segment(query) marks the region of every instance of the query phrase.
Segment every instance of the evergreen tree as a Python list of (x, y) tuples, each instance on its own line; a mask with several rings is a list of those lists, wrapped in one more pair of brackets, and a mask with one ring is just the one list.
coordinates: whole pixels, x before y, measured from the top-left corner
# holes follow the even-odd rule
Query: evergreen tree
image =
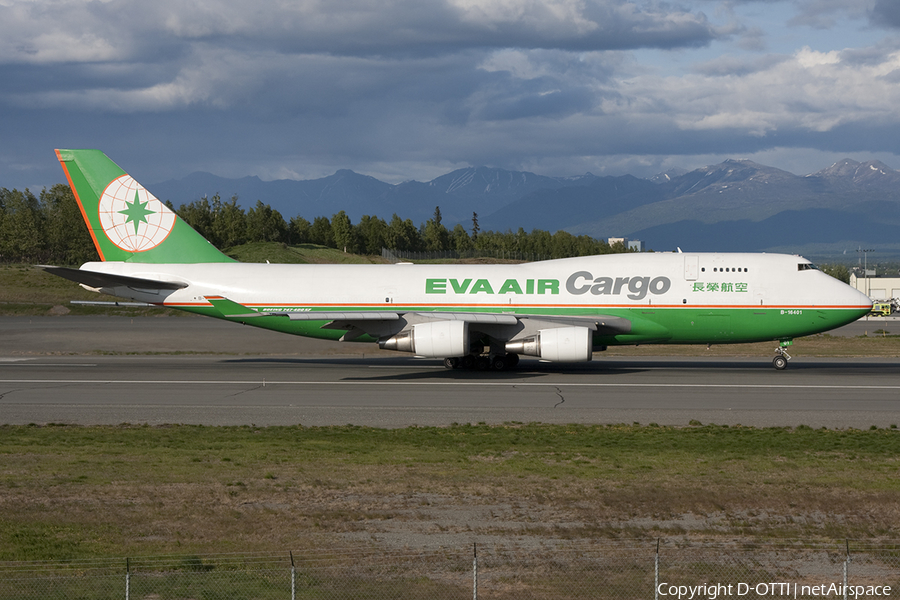
[(47, 256), (50, 264), (76, 266), (86, 262), (100, 260), (97, 251), (87, 227), (85, 226), (80, 209), (69, 186), (64, 184), (56, 184), (49, 190), (42, 190), (40, 201), (45, 215), (46, 229), (44, 235)]
[(212, 239), (207, 238), (212, 244), (221, 249), (229, 248), (243, 244), (247, 242), (246, 223), (246, 216), (243, 210), (237, 204), (238, 197), (234, 195), (230, 200), (223, 203), (217, 193), (212, 200), (213, 221), (212, 228)]
[(450, 244), (451, 248), (461, 255), (472, 250), (474, 246), (470, 237), (461, 224), (456, 224), (450, 234)]
[(248, 241), (283, 242), (287, 242), (288, 236), (288, 227), (281, 214), (276, 210), (258, 200), (255, 206), (248, 211), (246, 218), (247, 235)]
[(310, 243), (311, 239), (311, 234), (310, 230), (311, 226), (308, 220), (300, 216), (295, 216), (289, 221), (288, 230), (289, 244), (301, 244)]
[(215, 237), (214, 226), (213, 227), (214, 216), (212, 207), (207, 197), (205, 196), (201, 199), (187, 204), (183, 204), (175, 211), (178, 216), (211, 243)]
[(332, 217), (331, 223), (334, 241), (336, 248), (345, 252), (356, 252), (357, 248), (356, 239), (356, 233), (351, 221), (342, 209)]
[(0, 192), (0, 204), (3, 208), (4, 216), (0, 236), (0, 258), (9, 262), (46, 262), (46, 253), (44, 239), (44, 219), (39, 200), (27, 189), (23, 192), (2, 188)]
[(442, 216), (439, 206), (436, 206), (433, 218), (427, 221), (424, 228), (424, 242), (426, 251), (436, 251), (441, 252), (449, 249), (449, 233), (446, 228), (442, 224)]
[(410, 219), (403, 220), (394, 212), (387, 231), (386, 240), (389, 248), (398, 250), (415, 251), (421, 249), (421, 238), (417, 229)]
[(360, 249), (367, 254), (372, 255), (380, 255), (382, 248), (387, 247), (386, 236), (388, 227), (384, 220), (373, 216), (364, 215), (356, 227), (359, 239)]
[(328, 218), (323, 216), (319, 216), (314, 219), (310, 229), (310, 241), (311, 243), (334, 248), (335, 244), (332, 226)]

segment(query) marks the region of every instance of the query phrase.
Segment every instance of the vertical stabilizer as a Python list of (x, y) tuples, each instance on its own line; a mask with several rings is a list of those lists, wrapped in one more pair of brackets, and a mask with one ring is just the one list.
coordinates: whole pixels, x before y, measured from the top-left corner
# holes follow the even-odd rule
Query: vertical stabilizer
[(99, 150), (55, 150), (65, 172), (101, 259), (105, 261), (125, 261), (147, 263), (194, 263), (233, 262), (233, 260), (219, 251)]

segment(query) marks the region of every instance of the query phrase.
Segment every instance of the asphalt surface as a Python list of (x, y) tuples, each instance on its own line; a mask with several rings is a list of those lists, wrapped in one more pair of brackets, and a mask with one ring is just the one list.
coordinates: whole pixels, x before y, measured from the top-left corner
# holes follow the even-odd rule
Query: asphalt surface
[[(785, 371), (774, 371), (767, 357), (742, 359), (702, 358), (611, 358), (600, 355), (591, 363), (559, 364), (523, 359), (517, 371), (504, 373), (445, 370), (440, 362), (380, 351), (367, 344), (341, 344), (293, 337), (212, 320), (194, 318), (28, 317), (0, 319), (0, 423), (46, 423), (111, 424), (125, 423), (189, 423), (211, 425), (363, 425), (386, 427), (486, 422), (627, 423), (686, 425), (690, 422), (762, 426), (886, 427), (900, 423), (900, 359), (795, 359)], [(198, 353), (177, 355), (122, 355), (150, 351)], [(873, 327), (871, 322), (852, 326)]]
[[(591, 363), (557, 364), (523, 359), (517, 371), (504, 373), (445, 370), (439, 361), (383, 352), (367, 344), (342, 344), (303, 339), (201, 318), (26, 317), (0, 319), (0, 423), (156, 424), (183, 423), (214, 425), (360, 425), (391, 427), (477, 422), (626, 423), (685, 425), (691, 422), (761, 426), (808, 426), (838, 428), (900, 425), (900, 359), (804, 359), (792, 361), (787, 371), (774, 371), (768, 358), (612, 358), (599, 355)], [(895, 322), (857, 322), (841, 335), (855, 335), (893, 327)], [(190, 353), (178, 355), (124, 355), (149, 351)]]

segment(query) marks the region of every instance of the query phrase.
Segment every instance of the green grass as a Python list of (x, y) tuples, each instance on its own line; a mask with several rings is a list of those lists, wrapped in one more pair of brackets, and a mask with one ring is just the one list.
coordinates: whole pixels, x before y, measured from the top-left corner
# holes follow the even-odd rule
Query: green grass
[[(609, 426), (510, 424), (504, 426), (466, 425), (392, 430), (357, 427), (46, 426), (0, 426), (0, 560), (66, 559), (162, 553), (249, 551), (298, 546), (296, 542), (356, 531), (376, 531), (383, 523), (415, 529), (422, 519), (433, 519), (433, 504), (459, 509), (510, 504), (523, 525), (513, 526), (500, 522), (477, 526), (474, 533), (589, 538), (652, 537), (693, 534), (775, 538), (877, 538), (890, 535), (900, 482), (900, 431), (729, 427), (706, 425), (684, 428), (626, 425)], [(715, 524), (688, 531), (678, 520), (685, 515), (715, 515)], [(560, 521), (581, 523), (575, 528), (549, 526), (532, 516), (550, 512)]]
[(368, 256), (346, 253), (340, 250), (312, 244), (304, 244), (293, 246), (271, 242), (254, 242), (231, 248), (226, 251), (228, 255), (242, 262), (255, 263), (264, 263), (268, 261), (272, 263), (299, 264), (359, 264), (382, 263), (387, 262), (380, 257)]

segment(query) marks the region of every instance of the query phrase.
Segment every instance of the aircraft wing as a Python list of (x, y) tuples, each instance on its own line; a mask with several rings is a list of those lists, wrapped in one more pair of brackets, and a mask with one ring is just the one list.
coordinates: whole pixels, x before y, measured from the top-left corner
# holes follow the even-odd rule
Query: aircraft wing
[(267, 312), (259, 314), (286, 316), (293, 320), (397, 320), (402, 316), (407, 317), (414, 315), (424, 321), (433, 320), (459, 320), (471, 323), (514, 324), (518, 321), (516, 316), (511, 314), (481, 313), (424, 312), (411, 311), (407, 312), (352, 311), (351, 311), (346, 312)]
[(474, 329), (494, 333), (501, 337), (510, 338), (521, 331), (565, 327), (583, 327), (608, 335), (631, 333), (632, 325), (630, 320), (609, 315), (566, 316), (472, 312), (362, 311), (255, 311), (221, 296), (206, 296), (207, 300), (224, 316), (235, 319), (254, 319), (266, 317), (281, 317), (296, 321), (328, 321), (322, 328), (349, 331), (342, 340), (346, 341), (367, 334), (377, 337), (393, 334), (409, 324), (439, 321), (465, 321)]

